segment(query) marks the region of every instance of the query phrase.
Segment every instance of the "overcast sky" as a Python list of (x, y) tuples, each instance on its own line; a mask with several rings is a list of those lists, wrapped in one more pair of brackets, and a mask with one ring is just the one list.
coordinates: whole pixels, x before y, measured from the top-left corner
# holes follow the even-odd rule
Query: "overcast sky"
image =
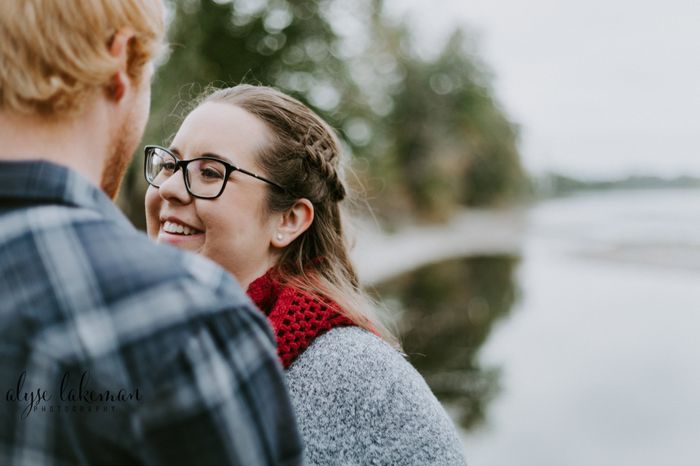
[(480, 55), (496, 75), (494, 86), (497, 97), (512, 119), (522, 126), (521, 150), (526, 167), (533, 172), (554, 170), (582, 177), (607, 178), (631, 174), (670, 176), (689, 174), (700, 176), (700, 2), (688, 0), (588, 0), (584, 2), (557, 0), (387, 0), (387, 6), (392, 13), (408, 13), (425, 46), (434, 48), (455, 23), (466, 25), (475, 34)]

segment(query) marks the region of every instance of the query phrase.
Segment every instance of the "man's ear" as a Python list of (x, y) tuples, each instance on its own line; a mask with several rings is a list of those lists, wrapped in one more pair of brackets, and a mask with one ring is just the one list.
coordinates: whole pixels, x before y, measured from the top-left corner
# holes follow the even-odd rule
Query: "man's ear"
[(108, 98), (116, 102), (121, 101), (131, 83), (128, 73), (129, 47), (129, 42), (134, 36), (133, 30), (125, 29), (121, 29), (114, 34), (108, 48), (110, 55), (114, 57), (118, 60), (119, 66), (116, 72), (111, 78), (110, 83), (107, 89)]
[(282, 248), (288, 245), (309, 228), (313, 221), (314, 217), (314, 209), (313, 204), (307, 199), (303, 198), (296, 201), (294, 205), (287, 211), (282, 214), (273, 235), (271, 242), (272, 246), (278, 248)]

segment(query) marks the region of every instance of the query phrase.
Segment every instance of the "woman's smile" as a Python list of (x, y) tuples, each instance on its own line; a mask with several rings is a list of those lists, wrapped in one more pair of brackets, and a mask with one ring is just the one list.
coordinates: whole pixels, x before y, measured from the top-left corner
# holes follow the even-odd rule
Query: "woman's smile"
[(158, 242), (168, 243), (179, 247), (183, 247), (188, 249), (203, 244), (205, 233), (203, 230), (196, 228), (175, 217), (162, 218), (161, 221), (157, 239)]

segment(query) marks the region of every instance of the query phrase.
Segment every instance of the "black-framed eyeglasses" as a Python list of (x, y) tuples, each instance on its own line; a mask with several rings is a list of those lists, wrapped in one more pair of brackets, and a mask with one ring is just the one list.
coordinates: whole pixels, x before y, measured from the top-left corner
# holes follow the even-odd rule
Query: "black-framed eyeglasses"
[(217, 158), (207, 156), (186, 160), (179, 160), (170, 150), (154, 145), (147, 145), (144, 150), (145, 154), (144, 173), (147, 182), (154, 187), (158, 188), (181, 168), (187, 191), (191, 196), (202, 199), (214, 199), (220, 197), (232, 172), (237, 171), (265, 182), (285, 191), (286, 189), (274, 182), (256, 174), (233, 165)]

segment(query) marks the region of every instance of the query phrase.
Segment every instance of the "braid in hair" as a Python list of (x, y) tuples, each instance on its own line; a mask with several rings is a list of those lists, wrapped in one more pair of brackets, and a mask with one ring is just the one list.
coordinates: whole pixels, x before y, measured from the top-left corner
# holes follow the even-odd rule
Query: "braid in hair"
[[(326, 182), (330, 198), (334, 202), (340, 202), (346, 197), (346, 190), (338, 172), (339, 152), (339, 148), (336, 141), (319, 131), (320, 128), (309, 128), (300, 142), (306, 156), (318, 171), (321, 176)], [(311, 135), (315, 132), (319, 134)]]

